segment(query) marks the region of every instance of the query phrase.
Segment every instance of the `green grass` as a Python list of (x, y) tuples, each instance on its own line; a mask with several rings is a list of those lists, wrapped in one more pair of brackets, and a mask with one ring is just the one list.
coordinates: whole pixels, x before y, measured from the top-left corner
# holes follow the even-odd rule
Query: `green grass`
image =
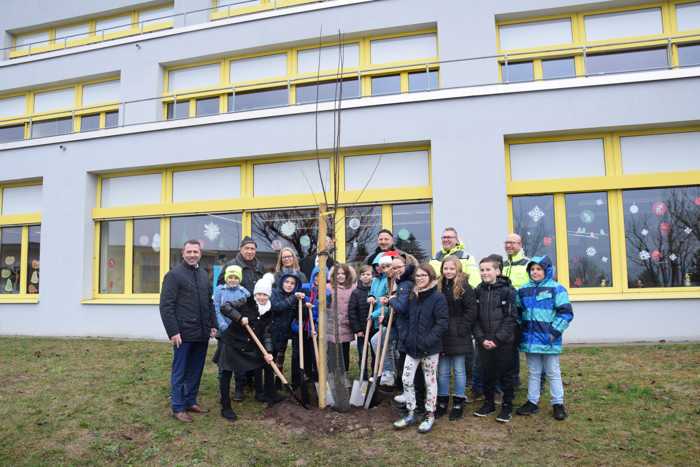
[[(227, 465), (315, 465), (373, 464), (378, 465), (450, 464), (519, 465), (697, 465), (700, 453), (700, 344), (674, 344), (610, 347), (585, 347), (568, 349), (561, 359), (570, 418), (564, 422), (553, 421), (544, 395), (540, 414), (530, 418), (516, 417), (509, 426), (468, 416), (455, 423), (440, 418), (432, 434), (421, 436), (414, 431), (394, 432), (387, 421), (369, 421), (371, 428), (322, 434), (311, 426), (291, 427), (265, 416), (263, 406), (249, 400), (235, 407), (241, 420), (231, 425), (218, 417), (216, 367), (208, 360), (201, 386), (201, 404), (215, 410), (185, 426), (169, 417), (168, 380), (171, 355), (168, 344), (156, 342), (30, 338), (0, 338), (0, 465)], [(525, 401), (523, 390), (516, 396), (516, 404)], [(372, 411), (359, 417), (376, 417)]]

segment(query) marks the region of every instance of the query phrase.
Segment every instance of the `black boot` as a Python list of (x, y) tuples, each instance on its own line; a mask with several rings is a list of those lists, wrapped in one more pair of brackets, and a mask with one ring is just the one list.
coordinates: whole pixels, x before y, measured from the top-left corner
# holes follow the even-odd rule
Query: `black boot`
[(437, 406), (435, 412), (435, 418), (439, 418), (447, 413), (447, 411), (449, 403), (449, 396), (438, 396), (437, 399)]
[(232, 422), (236, 420), (237, 416), (231, 407), (230, 388), (231, 376), (231, 372), (224, 372), (219, 378), (221, 410), (221, 415), (226, 419)]
[(285, 400), (285, 397), (279, 393), (277, 391), (275, 387), (275, 379), (274, 374), (271, 368), (267, 367), (264, 371), (264, 384), (265, 400), (270, 406)]
[(454, 396), (453, 399), (453, 403), (452, 408), (449, 415), (449, 420), (454, 421), (463, 418), (464, 405), (466, 402), (466, 397)]
[(234, 422), (237, 418), (236, 414), (233, 410), (231, 406), (231, 401), (230, 397), (226, 397), (221, 399), (221, 416), (230, 422)]

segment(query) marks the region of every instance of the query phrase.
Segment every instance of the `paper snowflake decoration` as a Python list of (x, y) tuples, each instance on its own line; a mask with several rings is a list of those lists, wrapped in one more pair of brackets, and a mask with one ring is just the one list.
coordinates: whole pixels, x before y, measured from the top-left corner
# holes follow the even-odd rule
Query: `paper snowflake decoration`
[(642, 236), (647, 236), (648, 232), (648, 230), (646, 229), (642, 229), (640, 232)]
[(151, 247), (155, 252), (159, 252), (160, 250), (161, 240), (160, 236), (157, 232), (153, 237), (152, 240)]
[(586, 250), (586, 254), (590, 257), (595, 256), (597, 252), (597, 250), (593, 247), (588, 247)]
[(286, 236), (290, 236), (294, 234), (297, 228), (295, 223), (291, 221), (286, 221), (281, 225), (280, 229), (282, 234)]
[(311, 240), (309, 236), (307, 235), (303, 235), (299, 240), (300, 245), (304, 247), (308, 247), (311, 243)]
[(688, 235), (690, 235), (692, 233), (692, 229), (690, 227), (686, 227), (684, 230), (684, 232)]
[(635, 214), (637, 214), (639, 211), (639, 209), (637, 205), (636, 204), (632, 204), (629, 208), (630, 213)]
[(545, 215), (545, 214), (540, 208), (537, 204), (533, 209), (528, 212), (529, 217), (536, 223), (540, 221)]
[(577, 234), (581, 234), (586, 232), (586, 229), (583, 227), (578, 227), (576, 231)]
[(599, 199), (596, 200), (596, 205), (601, 206), (605, 203), (604, 202), (603, 200), (599, 198)]
[(607, 235), (604, 229), (600, 229), (600, 231), (599, 232), (601, 236), (603, 236)]
[(649, 252), (645, 250), (643, 250), (639, 252), (639, 255), (640, 259), (645, 261), (649, 259), (651, 256)]
[(141, 235), (139, 238), (139, 245), (142, 246), (147, 246), (149, 243), (149, 239), (148, 235)]
[(678, 258), (678, 256), (673, 253), (672, 252), (669, 256), (669, 259), (673, 262), (675, 262)]
[(581, 212), (580, 217), (581, 221), (587, 224), (589, 224), (593, 222), (595, 218), (595, 216), (593, 212), (589, 210), (585, 210)]
[(357, 230), (360, 226), (360, 219), (356, 218), (351, 218), (353, 219), (350, 219), (348, 224), (349, 228), (353, 230)]
[(601, 260), (603, 263), (607, 263), (608, 261), (608, 257), (604, 256), (602, 258), (601, 256)]
[(204, 236), (208, 239), (213, 242), (219, 237), (221, 232), (220, 227), (216, 224), (212, 222), (204, 225)]

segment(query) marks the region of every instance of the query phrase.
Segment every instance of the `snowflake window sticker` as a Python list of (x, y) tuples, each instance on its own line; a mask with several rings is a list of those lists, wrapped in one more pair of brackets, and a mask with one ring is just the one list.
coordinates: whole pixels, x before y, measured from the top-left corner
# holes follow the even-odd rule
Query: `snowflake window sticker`
[(647, 236), (649, 232), (646, 228), (645, 228), (640, 231), (640, 232), (642, 236)]
[(591, 246), (586, 249), (586, 254), (590, 257), (594, 256), (597, 254), (597, 250), (593, 247)]
[(690, 235), (692, 233), (692, 229), (690, 227), (686, 227), (684, 230), (684, 232), (686, 235)]
[(669, 259), (673, 262), (675, 262), (678, 258), (678, 256), (673, 253), (672, 252), (669, 256)]
[(204, 236), (212, 242), (216, 240), (219, 236), (221, 232), (220, 227), (213, 222), (204, 225)]
[(630, 213), (635, 214), (636, 214), (639, 212), (639, 208), (636, 204), (632, 204), (629, 208)]
[(601, 256), (601, 260), (603, 263), (607, 263), (609, 259), (608, 257), (604, 256), (602, 258)]
[(538, 223), (545, 215), (545, 214), (537, 204), (533, 209), (528, 212), (528, 216), (534, 221), (532, 222)]
[(291, 221), (287, 221), (282, 224), (280, 229), (282, 234), (286, 236), (292, 236), (295, 232), (297, 228), (295, 223)]
[(649, 252), (645, 250), (643, 250), (639, 252), (639, 256), (641, 260), (645, 261), (650, 259), (651, 256)]

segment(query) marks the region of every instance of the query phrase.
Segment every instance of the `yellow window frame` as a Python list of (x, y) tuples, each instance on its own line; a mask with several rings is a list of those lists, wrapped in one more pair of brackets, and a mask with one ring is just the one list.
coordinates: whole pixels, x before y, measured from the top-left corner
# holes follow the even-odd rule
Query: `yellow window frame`
[(287, 7), (310, 3), (316, 3), (324, 0), (260, 0), (260, 5), (241, 6), (237, 8), (235, 4), (231, 5), (225, 5), (227, 1), (212, 0), (212, 7), (209, 17), (211, 21), (222, 19), (230, 17), (265, 11)]
[[(676, 128), (666, 128), (583, 134), (570, 136), (559, 136), (532, 138), (508, 138), (505, 145), (506, 181), (508, 220), (509, 230), (513, 231), (513, 198), (518, 196), (549, 195), (554, 197), (556, 245), (559, 281), (567, 287), (572, 298), (582, 301), (593, 300), (657, 299), (676, 298), (700, 298), (700, 287), (665, 288), (661, 287), (637, 289), (628, 287), (627, 266), (626, 261), (627, 255), (622, 200), (623, 190), (668, 187), (677, 187), (698, 185), (700, 170), (681, 172), (660, 172), (645, 174), (624, 175), (620, 142), (621, 137), (692, 132), (700, 132), (700, 126)], [(568, 243), (566, 223), (565, 196), (570, 193), (605, 192), (608, 198), (608, 215), (610, 234), (612, 287), (570, 288), (568, 262)], [(513, 181), (511, 177), (510, 145), (549, 142), (582, 140), (585, 139), (603, 139), (606, 176), (528, 181)]]

